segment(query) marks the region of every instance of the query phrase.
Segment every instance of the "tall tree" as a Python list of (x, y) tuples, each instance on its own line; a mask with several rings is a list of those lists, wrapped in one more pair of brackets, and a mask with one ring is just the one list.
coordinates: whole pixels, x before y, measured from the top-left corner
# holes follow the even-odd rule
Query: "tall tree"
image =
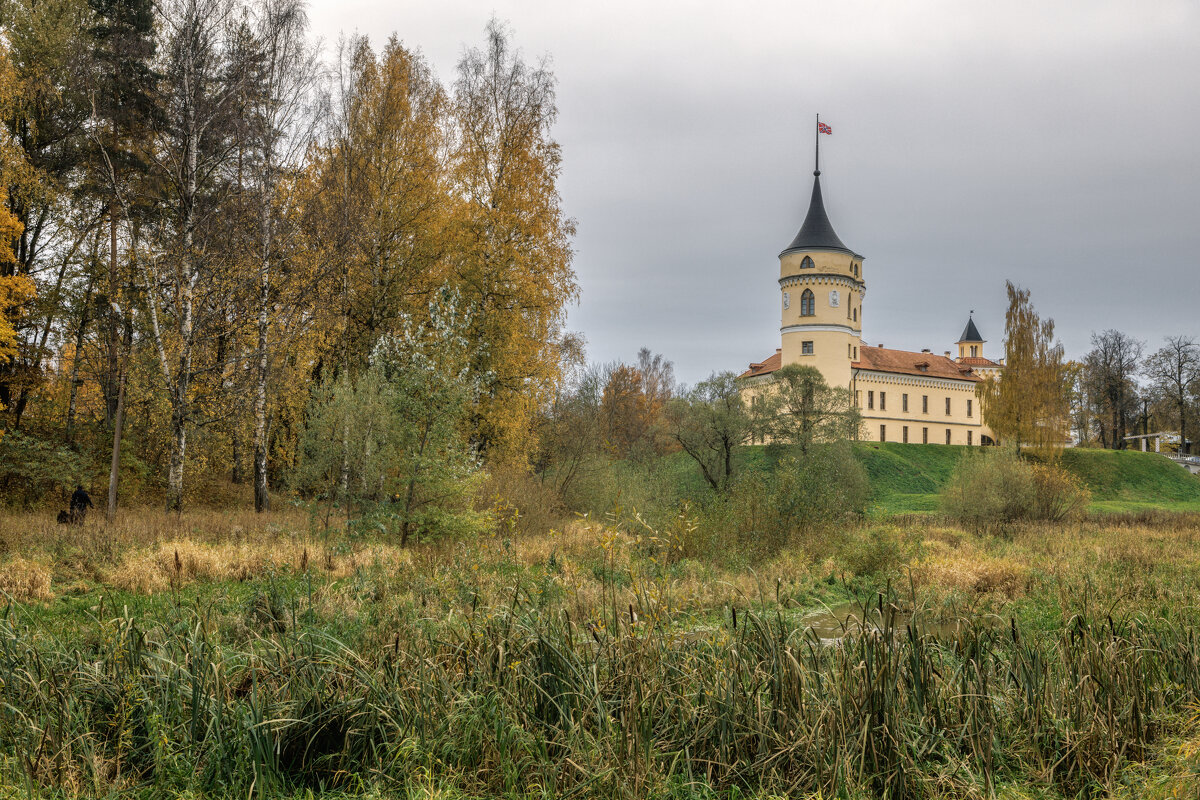
[(297, 182), (293, 178), (302, 165), (315, 133), (318, 118), (314, 95), (318, 87), (319, 65), (317, 52), (307, 39), (307, 19), (301, 0), (259, 0), (254, 9), (254, 44), (259, 52), (246, 95), (249, 99), (245, 109), (251, 119), (252, 165), (254, 197), (258, 212), (257, 239), (254, 256), (257, 268), (256, 335), (254, 361), (254, 452), (253, 456), (254, 504), (259, 513), (269, 508), (267, 463), (268, 447), (268, 383), (271, 354), (269, 339), (273, 312), (285, 297), (272, 286), (280, 251), (295, 234), (296, 215), (290, 212), (298, 201), (290, 195)]
[(770, 389), (760, 395), (759, 414), (769, 414), (770, 435), (773, 441), (797, 446), (802, 454), (806, 455), (814, 443), (849, 440), (857, 437), (862, 423), (861, 414), (853, 402), (849, 389), (828, 386), (820, 372), (812, 367), (788, 365), (773, 374)]
[(162, 26), (165, 32), (163, 74), (164, 113), (156, 131), (154, 177), (158, 182), (163, 212), (154, 219), (157, 258), (140, 260), (150, 331), (171, 408), (169, 460), (167, 479), (167, 508), (182, 510), (188, 427), (192, 421), (192, 394), (206, 293), (220, 291), (224, 279), (212, 236), (228, 176), (222, 171), (229, 163), (236, 100), (245, 71), (232, 62), (229, 36), (234, 8), (228, 0), (172, 0), (162, 6)]
[(1113, 449), (1124, 449), (1128, 420), (1138, 412), (1138, 392), (1135, 380), (1143, 349), (1143, 343), (1113, 328), (1091, 336), (1092, 348), (1085, 360), (1089, 393), (1096, 406), (1097, 420), (1102, 444)]
[[(24, 155), (7, 137), (0, 137), (0, 367), (6, 364), (18, 354), (18, 331), (23, 308), (36, 292), (36, 287), (30, 277), (17, 273), (17, 259), (13, 245), (22, 235), (23, 223), (11, 209), (9, 202), (9, 187), (19, 182), (26, 173)], [(0, 117), (8, 120), (17, 101), (17, 79), (4, 41), (0, 38)], [(4, 410), (4, 398), (0, 398), (0, 411)]]
[(562, 331), (566, 304), (577, 296), (570, 241), (575, 226), (563, 213), (557, 187), (562, 161), (561, 149), (550, 133), (557, 114), (553, 76), (546, 63), (529, 66), (513, 48), (508, 32), (495, 19), (488, 25), (486, 47), (469, 50), (459, 63), (453, 106), (457, 123), (456, 187), (465, 199), (457, 267), (465, 298), (476, 307), (474, 338), (485, 343), (473, 371), (484, 380), (485, 389), (476, 413), (476, 441), (494, 457), (524, 460), (532, 447), (532, 416), (551, 399), (560, 376)]
[(423, 316), (432, 291), (446, 282), (447, 227), (452, 205), (446, 152), (448, 147), (447, 99), (425, 61), (392, 38), (377, 57), (364, 38), (344, 42), (340, 48), (333, 108), (326, 134), (304, 192), (305, 227), (323, 260), (333, 265), (330, 277), (319, 285), (327, 351), (321, 363), (334, 371), (361, 372), (380, 336), (399, 331), (406, 315)]
[(1025, 445), (1052, 455), (1060, 450), (1066, 438), (1070, 421), (1070, 387), (1061, 344), (1054, 340), (1054, 323), (1052, 319), (1042, 320), (1030, 302), (1030, 292), (1006, 282), (1009, 305), (1006, 316), (1005, 355), (1004, 369), (998, 378), (990, 378), (977, 385), (984, 421), (1000, 439), (1018, 448)]
[(734, 455), (739, 447), (747, 442), (753, 427), (735, 374), (730, 371), (714, 374), (691, 390), (686, 397), (674, 400), (667, 405), (668, 431), (684, 452), (696, 462), (706, 482), (716, 491), (727, 488), (734, 474)]
[(1143, 373), (1151, 380), (1153, 386), (1175, 410), (1180, 436), (1180, 453), (1188, 452), (1187, 423), (1189, 407), (1200, 391), (1200, 347), (1194, 339), (1183, 336), (1173, 336), (1166, 339), (1166, 345), (1151, 355), (1146, 362)]
[(4, 106), (4, 147), (19, 150), (20, 157), (9, 162), (20, 166), (6, 175), (7, 207), (19, 224), (11, 241), (14, 260), (0, 267), (0, 277), (24, 276), (37, 290), (23, 302), (15, 352), (0, 369), (0, 404), (9, 406), (14, 427), (19, 427), (26, 405), (43, 376), (43, 366), (53, 334), (64, 316), (63, 290), (70, 281), (75, 254), (87, 238), (90, 222), (72, 214), (71, 201), (83, 155), (84, 128), (88, 113), (84, 76), (87, 64), (87, 7), (84, 0), (11, 0), (0, 8), (7, 55), (6, 79), (13, 87)]
[(133, 184), (147, 173), (147, 147), (149, 124), (158, 112), (155, 93), (156, 75), (151, 65), (156, 49), (154, 34), (154, 12), (151, 0), (88, 0), (93, 15), (90, 27), (92, 69), (88, 70), (86, 87), (91, 114), (89, 125), (89, 189), (97, 196), (108, 219), (108, 264), (100, 300), (104, 324), (105, 366), (100, 385), (105, 398), (105, 418), (110, 427), (115, 419), (121, 382), (122, 343), (132, 335), (128, 304), (123, 297), (123, 286), (130, 281), (122, 273), (119, 252), (119, 228), (122, 217), (133, 218), (145, 211), (144, 195)]

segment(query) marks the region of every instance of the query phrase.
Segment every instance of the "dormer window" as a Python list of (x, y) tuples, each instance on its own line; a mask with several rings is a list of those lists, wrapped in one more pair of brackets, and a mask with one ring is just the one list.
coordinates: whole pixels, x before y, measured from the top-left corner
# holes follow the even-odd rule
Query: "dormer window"
[(808, 269), (815, 268), (815, 265), (813, 261), (810, 256), (805, 256), (800, 265), (801, 269)]
[(929, 362), (920, 362), (915, 365), (919, 371), (923, 372), (927, 372), (929, 366)]

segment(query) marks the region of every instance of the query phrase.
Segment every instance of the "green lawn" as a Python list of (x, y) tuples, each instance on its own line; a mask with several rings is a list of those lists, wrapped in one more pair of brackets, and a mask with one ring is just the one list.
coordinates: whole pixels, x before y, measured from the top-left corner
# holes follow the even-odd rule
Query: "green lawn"
[[(1090, 449), (1067, 449), (1062, 454), (1062, 465), (1083, 480), (1092, 493), (1091, 510), (1097, 512), (1122, 512), (1152, 510), (1200, 511), (1200, 479), (1158, 454), (1133, 451), (1117, 451)], [(938, 507), (938, 494), (967, 448), (959, 446), (861, 442), (854, 446), (871, 479), (873, 508), (884, 513), (934, 512)]]

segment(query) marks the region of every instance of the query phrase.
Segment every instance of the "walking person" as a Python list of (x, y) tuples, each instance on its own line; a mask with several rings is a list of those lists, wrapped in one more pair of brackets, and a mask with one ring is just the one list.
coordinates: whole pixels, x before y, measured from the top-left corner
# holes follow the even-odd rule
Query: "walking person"
[(88, 492), (80, 485), (77, 486), (70, 499), (70, 517), (73, 524), (80, 525), (84, 524), (88, 509), (93, 508), (93, 503)]

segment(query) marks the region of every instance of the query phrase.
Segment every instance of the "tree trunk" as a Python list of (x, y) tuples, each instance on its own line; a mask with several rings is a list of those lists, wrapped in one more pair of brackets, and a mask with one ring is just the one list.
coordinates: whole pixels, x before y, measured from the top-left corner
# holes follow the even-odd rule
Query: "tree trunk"
[(167, 510), (181, 513), (183, 505), (183, 490), (184, 468), (186, 449), (186, 431), (183, 401), (173, 400), (172, 404), (171, 435), (171, 445), (168, 472), (167, 503)]
[(113, 420), (113, 437), (106, 519), (109, 524), (113, 521), (117, 507), (120, 470), (120, 457), (123, 431), (125, 398), (127, 375), (127, 364), (126, 368), (121, 370), (117, 399)]
[(83, 346), (86, 330), (89, 320), (89, 315), (92, 292), (92, 285), (89, 281), (85, 296), (79, 324), (76, 335), (70, 377), (69, 398), (65, 429), (65, 440), (67, 445), (73, 445), (75, 420), (77, 405), (79, 378), (80, 352)]
[(106, 372), (103, 387), (105, 397), (106, 425), (110, 426), (114, 423), (119, 391), (118, 341), (120, 336), (118, 328), (119, 321), (114, 307), (119, 291), (117, 252), (117, 233), (118, 227), (115, 211), (110, 210), (110, 255), (108, 297), (110, 307), (108, 319)]
[(172, 415), (171, 444), (167, 493), (167, 509), (178, 513), (182, 512), (184, 469), (186, 450), (186, 425), (189, 413), (189, 386), (192, 367), (192, 350), (194, 343), (194, 302), (195, 288), (199, 278), (199, 269), (194, 251), (196, 200), (198, 192), (198, 151), (200, 130), (197, 123), (195, 107), (189, 104), (185, 111), (185, 128), (189, 133), (185, 144), (183, 188), (180, 199), (180, 220), (183, 268), (187, 271), (181, 282), (178, 301), (180, 350), (177, 370), (171, 392)]
[(1179, 415), (1180, 421), (1179, 430), (1180, 434), (1179, 455), (1186, 455), (1188, 452), (1188, 441), (1186, 435), (1186, 406), (1182, 401), (1179, 405)]
[(259, 269), (259, 295), (257, 329), (257, 354), (254, 411), (254, 492), (255, 511), (259, 513), (269, 510), (268, 478), (267, 473), (267, 391), (268, 369), (268, 335), (270, 288), (270, 197), (263, 197), (261, 213), (261, 253)]
[(232, 464), (230, 476), (231, 483), (238, 485), (244, 484), (244, 472), (242, 464), (243, 458), (243, 451), (241, 430), (235, 418), (231, 425), (230, 431), (231, 443), (231, 460)]

